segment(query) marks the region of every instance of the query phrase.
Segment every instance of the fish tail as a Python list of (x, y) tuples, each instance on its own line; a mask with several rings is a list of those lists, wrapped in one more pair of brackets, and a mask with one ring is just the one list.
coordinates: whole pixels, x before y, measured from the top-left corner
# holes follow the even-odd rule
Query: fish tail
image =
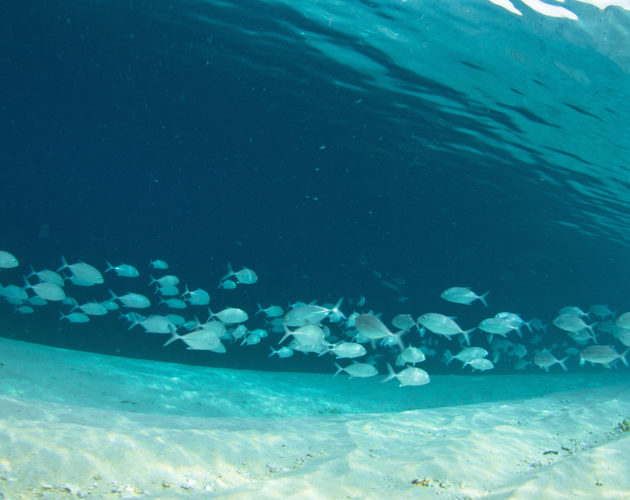
[(479, 296), (479, 300), (483, 303), (485, 307), (488, 307), (488, 305), (486, 301), (486, 298), (490, 292), (491, 291), (486, 291), (483, 295)]
[(344, 368), (336, 362), (335, 361), (335, 365), (337, 369), (337, 370), (334, 375), (335, 376), (336, 376), (344, 371)]
[(558, 360), (558, 364), (566, 371), (568, 371), (567, 366), (566, 368), (565, 362), (569, 357), (570, 356), (566, 356), (566, 357), (560, 360)]
[(276, 350), (271, 346), (270, 345), (271, 353), (268, 357), (272, 357), (274, 355), (278, 355), (278, 350)]
[(396, 377), (396, 374), (391, 365), (392, 364), (387, 363), (388, 375), (383, 379), (381, 383), (385, 383), (391, 380)]
[(64, 256), (61, 256), (62, 264), (57, 270), (58, 273), (60, 271), (67, 268), (68, 266), (68, 264)]
[(447, 366), (454, 358), (450, 350), (445, 350), (444, 355), (444, 356), (446, 360), (445, 366)]
[(234, 272), (232, 266), (230, 262), (227, 263), (228, 273), (220, 280), (223, 281), (230, 277), (234, 275)]
[(462, 332), (462, 333), (468, 346), (470, 346), (470, 333), (472, 333), (475, 329), (476, 328), (472, 328), (470, 329)]
[(174, 326), (170, 325), (168, 325), (171, 333), (171, 338), (164, 343), (163, 346), (164, 347), (170, 344), (176, 340), (183, 338), (177, 332)]
[(391, 335), (394, 335), (396, 339), (396, 341), (402, 352), (405, 348), (404, 345), (402, 341), (402, 335), (407, 332), (407, 329), (403, 329), (405, 330), (400, 330), (400, 331)]
[(340, 309), (342, 302), (343, 304), (344, 297), (341, 297), (337, 302), (333, 308), (332, 311), (334, 313), (344, 320), (348, 318), (346, 316)]
[(256, 313), (254, 314), (257, 315), (261, 313), (265, 311), (264, 310), (260, 304), (261, 303), (257, 303), (258, 309)]
[(620, 356), (620, 358), (627, 368), (629, 366), (626, 357), (627, 353), (630, 351), (630, 347), (629, 349), (627, 349), (622, 353), (618, 356)]
[(107, 267), (104, 272), (106, 272), (110, 271), (114, 269), (113, 265), (107, 260), (106, 259), (106, 263)]
[(281, 339), (278, 343), (279, 344), (281, 344), (286, 338), (290, 336), (293, 332), (291, 332), (285, 322), (283, 325), (285, 332), (284, 336)]

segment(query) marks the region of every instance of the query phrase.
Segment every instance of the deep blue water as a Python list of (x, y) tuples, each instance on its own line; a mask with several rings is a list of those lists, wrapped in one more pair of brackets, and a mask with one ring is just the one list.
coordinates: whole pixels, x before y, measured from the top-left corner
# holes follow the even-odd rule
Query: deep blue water
[[(234, 304), (254, 312), (257, 304), (368, 298), (366, 305), (390, 318), (397, 313), (443, 312), (469, 323), (488, 315), (478, 303), (469, 309), (442, 301), (439, 292), (453, 285), (471, 286), (478, 292), (490, 290), (491, 312), (507, 310), (550, 321), (561, 306), (607, 304), (619, 313), (629, 308), (629, 133), (627, 128), (630, 69), (626, 48), (630, 14), (617, 6), (601, 11), (591, 5), (566, 2), (581, 20), (546, 18), (521, 4), (521, 18), (484, 1), (426, 6), (419, 2), (294, 3), (246, 1), (181, 1), (56, 1), (0, 2), (0, 146), (3, 167), (0, 185), (0, 247), (19, 257), (22, 268), (2, 271), (0, 283), (19, 283), (28, 266), (57, 268), (61, 255), (104, 267), (105, 261), (134, 263), (145, 273), (150, 258), (164, 258), (183, 282), (208, 289), (217, 308)], [(299, 359), (266, 363), (269, 343), (223, 356), (161, 347), (164, 338), (127, 330), (124, 322), (108, 318), (84, 326), (59, 323), (56, 307), (20, 317), (0, 303), (0, 326), (4, 336), (87, 350), (184, 362), (295, 369), (303, 366)], [(257, 270), (258, 284), (233, 291), (214, 291), (229, 262)], [(121, 292), (146, 288), (145, 275), (138, 286), (109, 276), (107, 286)], [(107, 289), (78, 291), (86, 300), (107, 298)], [(400, 292), (384, 286), (375, 273), (399, 283)], [(556, 330), (549, 343), (566, 338)]]

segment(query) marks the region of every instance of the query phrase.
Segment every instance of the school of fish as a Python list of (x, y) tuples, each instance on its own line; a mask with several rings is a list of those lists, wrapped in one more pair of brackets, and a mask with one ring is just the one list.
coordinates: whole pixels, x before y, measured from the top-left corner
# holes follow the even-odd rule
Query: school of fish
[[(238, 307), (227, 307), (217, 310), (210, 307), (210, 295), (205, 289), (181, 289), (180, 279), (169, 271), (169, 265), (163, 259), (150, 260), (147, 277), (150, 292), (139, 290), (137, 279), (142, 276), (137, 267), (126, 263), (114, 265), (107, 260), (103, 273), (94, 265), (79, 261), (70, 263), (62, 256), (56, 269), (29, 269), (19, 284), (3, 284), (0, 273), (0, 296), (17, 314), (27, 315), (48, 304), (60, 304), (60, 320), (70, 323), (85, 323), (117, 311), (129, 330), (139, 327), (148, 333), (168, 335), (164, 347), (181, 340), (189, 349), (224, 353), (233, 345), (249, 346), (267, 342), (270, 348), (269, 357), (288, 358), (298, 351), (306, 355), (334, 358), (330, 363), (335, 376), (343, 372), (354, 379), (379, 375), (378, 362), (387, 367), (387, 373), (382, 383), (396, 379), (400, 387), (425, 385), (431, 381), (429, 373), (416, 365), (441, 353), (444, 366), (468, 367), (474, 372), (492, 370), (499, 362), (519, 371), (533, 365), (547, 372), (556, 365), (567, 372), (567, 361), (574, 357), (580, 365), (601, 365), (607, 368), (628, 367), (627, 355), (630, 347), (630, 311), (617, 315), (605, 305), (593, 305), (587, 312), (576, 306), (562, 307), (550, 324), (566, 334), (568, 340), (560, 344), (544, 345), (545, 334), (550, 326), (535, 318), (526, 321), (514, 312), (499, 312), (463, 329), (454, 318), (435, 312), (428, 312), (415, 316), (404, 312), (394, 316), (389, 327), (379, 313), (365, 308), (365, 297), (352, 304), (341, 298), (334, 304), (311, 302), (294, 302), (286, 310), (278, 304), (260, 305), (253, 315)], [(108, 272), (129, 280), (135, 290), (117, 293), (107, 287), (102, 300), (80, 303), (69, 294), (73, 287), (104, 287)], [(218, 289), (229, 290), (258, 283), (256, 271), (246, 267), (236, 270), (228, 263), (227, 272), (220, 280)], [(479, 295), (467, 287), (451, 287), (442, 292), (441, 297), (448, 302), (469, 306), (477, 300), (488, 309), (488, 292)], [(19, 261), (11, 252), (0, 250), (0, 271), (20, 267)], [(207, 310), (208, 318), (202, 323), (197, 317)], [(253, 321), (260, 323), (255, 329), (245, 324)], [(484, 343), (485, 347), (472, 345)]]

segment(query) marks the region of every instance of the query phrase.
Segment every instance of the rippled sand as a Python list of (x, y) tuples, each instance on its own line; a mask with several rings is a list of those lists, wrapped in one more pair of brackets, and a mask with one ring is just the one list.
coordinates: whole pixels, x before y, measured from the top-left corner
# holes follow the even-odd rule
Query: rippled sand
[(379, 379), (357, 380), (321, 375), (279, 374), (194, 367), (101, 356), (0, 339), (0, 490), (5, 499), (68, 498), (348, 498), (627, 498), (630, 490), (630, 435), (623, 420), (630, 422), (630, 381), (626, 371), (609, 371), (599, 374), (434, 377), (429, 386), (399, 389), (394, 382), (381, 385)]

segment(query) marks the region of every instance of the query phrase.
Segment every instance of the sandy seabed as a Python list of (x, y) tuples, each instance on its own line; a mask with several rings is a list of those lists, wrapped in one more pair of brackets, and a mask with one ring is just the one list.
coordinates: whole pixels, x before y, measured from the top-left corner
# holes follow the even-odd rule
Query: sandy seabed
[(557, 374), (435, 376), (428, 386), (398, 388), (394, 381), (382, 385), (378, 378), (359, 380), (312, 374), (276, 373), (196, 367), (104, 356), (0, 339), (0, 499), (50, 498), (256, 499), (407, 499), (488, 499), (609, 498), (630, 499), (630, 377), (627, 370)]

